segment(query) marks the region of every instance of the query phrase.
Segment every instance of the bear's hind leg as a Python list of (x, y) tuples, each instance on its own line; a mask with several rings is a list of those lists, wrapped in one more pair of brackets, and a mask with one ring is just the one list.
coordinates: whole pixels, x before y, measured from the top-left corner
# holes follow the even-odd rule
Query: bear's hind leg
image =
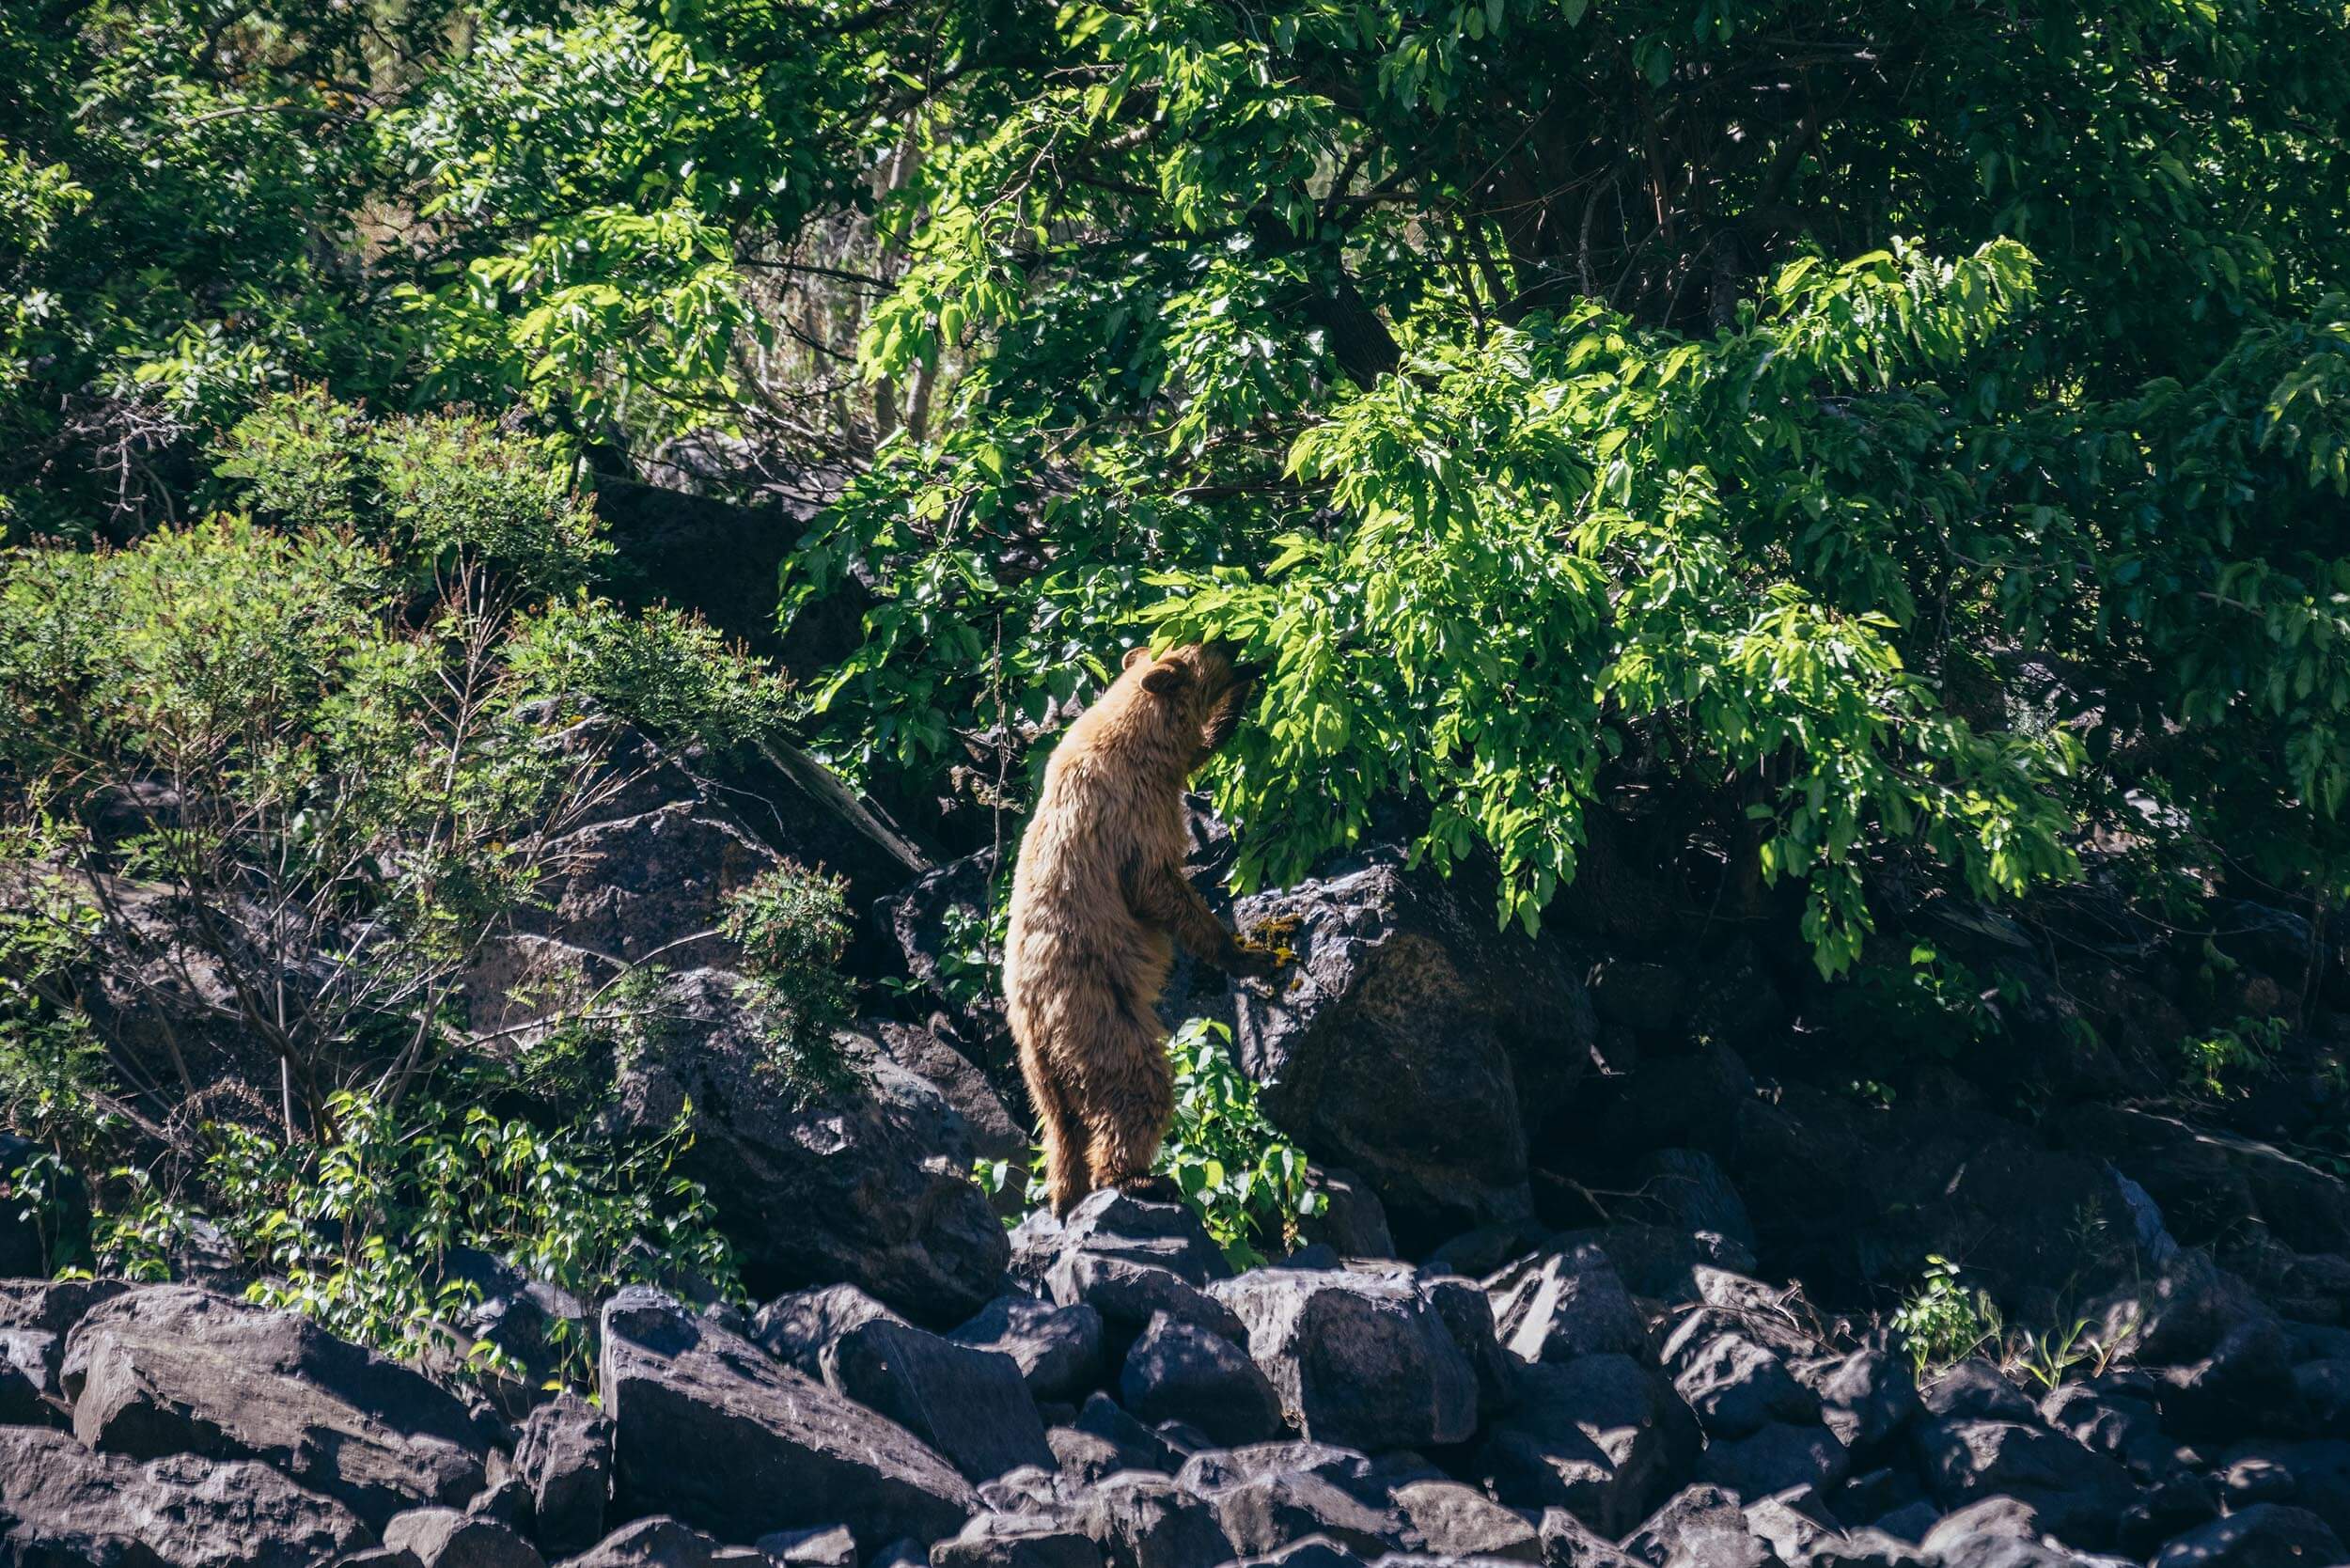
[(1173, 1116), (1173, 1079), (1164, 1048), (1164, 1033), (1154, 1017), (1146, 1021), (1120, 1011), (1104, 1021), (1104, 1036), (1074, 1084), (1073, 1108), (1088, 1136), (1085, 1155), (1089, 1184), (1094, 1190), (1114, 1185), (1135, 1189), (1150, 1187), (1152, 1163)]
[(1024, 1048), (1020, 1055), (1021, 1066), (1038, 1122), (1045, 1162), (1045, 1182), (1049, 1205), (1056, 1215), (1064, 1215), (1087, 1194), (1085, 1129), (1073, 1120), (1056, 1081), (1037, 1053)]

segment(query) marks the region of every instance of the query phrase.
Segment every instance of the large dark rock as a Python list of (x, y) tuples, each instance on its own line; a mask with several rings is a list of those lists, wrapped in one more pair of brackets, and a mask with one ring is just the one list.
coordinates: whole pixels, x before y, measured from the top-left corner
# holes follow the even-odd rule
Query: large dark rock
[(394, 1517), (384, 1529), (383, 1544), (386, 1550), (409, 1553), (424, 1568), (542, 1568), (543, 1559), (528, 1541), (505, 1524), (455, 1510), (438, 1507), (408, 1511)]
[(613, 1428), (609, 1416), (567, 1390), (534, 1410), (525, 1421), (512, 1456), (512, 1472), (530, 1496), (537, 1542), (546, 1553), (558, 1557), (583, 1551), (603, 1537), (611, 1487)]
[(993, 1297), (1010, 1256), (1004, 1231), (968, 1175), (976, 1153), (961, 1119), (932, 1086), (895, 1063), (865, 1036), (845, 1030), (836, 1036), (851, 1081), (805, 1100), (769, 1070), (760, 1019), (742, 1005), (734, 976), (702, 969), (678, 977), (665, 991), (662, 1046), (629, 1057), (619, 1077), (619, 1127), (638, 1133), (666, 1129), (690, 1103), (696, 1137), (682, 1163), (685, 1173), (704, 1183), (740, 1251), (746, 1281), (762, 1294), (815, 1283), (851, 1282), (917, 1321), (944, 1326), (964, 1320)]
[(1103, 1552), (1089, 1538), (1057, 1514), (982, 1513), (971, 1519), (958, 1535), (935, 1544), (930, 1554), (931, 1568), (1103, 1568)]
[(1737, 1497), (1715, 1485), (1692, 1485), (1669, 1498), (1622, 1541), (1625, 1553), (1656, 1568), (1762, 1568), (1772, 1560), (1768, 1548), (1750, 1531)]
[(1824, 1425), (1772, 1421), (1743, 1436), (1710, 1441), (1700, 1458), (1698, 1478), (1727, 1488), (1744, 1497), (1762, 1497), (1806, 1486), (1824, 1491), (1843, 1479), (1851, 1466), (1846, 1447)]
[(664, 1514), (636, 1520), (619, 1529), (583, 1555), (567, 1560), (557, 1568), (773, 1568), (769, 1558), (753, 1548), (728, 1546)]
[(306, 1486), (339, 1500), (375, 1529), (402, 1508), (424, 1504), (462, 1504), (482, 1486), (489, 1445), (461, 1403), (419, 1373), (332, 1336), (294, 1312), (271, 1310), (183, 1286), (159, 1286), (119, 1295), (90, 1309), (69, 1334), (59, 1380), (73, 1407), (73, 1431), (89, 1447), (138, 1460), (176, 1453), (261, 1460)]
[(1921, 1409), (1911, 1370), (1903, 1358), (1883, 1348), (1866, 1347), (1841, 1357), (1815, 1357), (1794, 1363), (1791, 1370), (1818, 1397), (1823, 1420), (1851, 1450), (1867, 1453), (1896, 1436)]
[(952, 1337), (960, 1343), (1010, 1356), (1019, 1367), (1031, 1393), (1039, 1400), (1077, 1401), (1100, 1384), (1104, 1372), (1104, 1322), (1098, 1310), (1081, 1301), (1069, 1307), (1058, 1307), (1022, 1295), (1006, 1295), (994, 1302), (955, 1330)]
[(776, 1362), (748, 1342), (640, 1286), (616, 1295), (603, 1312), (602, 1392), (615, 1426), (616, 1497), (627, 1513), (667, 1513), (728, 1540), (749, 1541), (775, 1530), (847, 1524), (867, 1551), (903, 1537), (930, 1543), (955, 1531), (979, 1504), (969, 1485), (946, 1461), (901, 1427)]
[(824, 1355), (825, 1382), (842, 1395), (898, 1422), (932, 1447), (972, 1482), (989, 1480), (1024, 1465), (1053, 1466), (1042, 1425), (1017, 1363), (1009, 1356), (957, 1343), (906, 1325), (875, 1318), (846, 1331)]
[(118, 1281), (58, 1281), (0, 1278), (0, 1425), (65, 1423), (67, 1416), (58, 1376), (68, 1331), (88, 1309), (121, 1293), (126, 1287)]
[(1660, 1374), (1625, 1356), (1604, 1355), (1525, 1367), (1518, 1375), (1518, 1402), (1494, 1427), (1479, 1453), (1479, 1472), (1502, 1500), (1520, 1507), (1564, 1507), (1605, 1536), (1619, 1537), (1648, 1513), (1696, 1461), (1701, 1440), (1693, 1416)]
[(1148, 1422), (1181, 1421), (1196, 1427), (1218, 1444), (1228, 1446), (1266, 1440), (1281, 1431), (1281, 1407), (1277, 1391), (1249, 1356), (1224, 1337), (1162, 1313), (1155, 1315), (1129, 1351), (1120, 1375), (1120, 1395), (1126, 1408)]
[(2263, 1230), (2297, 1252), (2350, 1253), (2350, 1184), (2266, 1143), (2220, 1131), (2190, 1127), (2183, 1121), (2143, 1111), (2093, 1105), (2080, 1107), (2061, 1119), (2056, 1130), (2068, 1145), (2107, 1158), (2159, 1203), (2165, 1223), (2180, 1242), (2193, 1247), (2240, 1237), (2249, 1229)]
[(1124, 1260), (1166, 1269), (1197, 1287), (1231, 1276), (1233, 1270), (1194, 1210), (1185, 1203), (1152, 1200), (1112, 1187), (1092, 1193), (1077, 1204), (1051, 1235), (1052, 1258), (1063, 1266), (1076, 1255)]
[(1449, 1479), (1434, 1478), (1403, 1482), (1391, 1490), (1392, 1501), (1406, 1522), (1407, 1537), (1418, 1550), (1438, 1558), (1537, 1562), (1543, 1561), (1542, 1534), (1536, 1524), (1525, 1514), (1496, 1503), (1475, 1488)]
[(1237, 1555), (1212, 1508), (1171, 1478), (1156, 1474), (1132, 1473), (1112, 1476), (1086, 1489), (1068, 1505), (1067, 1517), (1076, 1529), (1097, 1544), (1108, 1568), (1215, 1568)]
[(1801, 1384), (1779, 1357), (1741, 1334), (1716, 1333), (1689, 1343), (1678, 1335), (1667, 1348), (1667, 1364), (1674, 1372), (1674, 1387), (1712, 1439), (1740, 1438), (1770, 1423), (1816, 1421), (1822, 1413), (1818, 1396)]
[(1918, 1461), (1936, 1499), (1950, 1510), (1993, 1495), (2016, 1497), (2037, 1510), (2047, 1530), (2070, 1543), (2096, 1548), (2110, 1539), (2118, 1517), (2135, 1497), (2134, 1488), (2120, 1465), (2042, 1425), (1952, 1416), (1933, 1419), (1912, 1428)]
[(1362, 1176), (1345, 1168), (1308, 1165), (1308, 1186), (1323, 1200), (1319, 1213), (1300, 1218), (1299, 1229), (1307, 1242), (1327, 1245), (1343, 1259), (1392, 1258), (1397, 1250), (1383, 1203)]
[(2216, 1519), (2173, 1540), (2154, 1557), (2153, 1568), (2313, 1568), (2350, 1561), (2350, 1552), (2323, 1518), (2306, 1509), (2262, 1502), (2224, 1518)]
[(1239, 988), (1235, 1044), (1243, 1069), (1262, 1085), (1265, 1110), (1319, 1160), (1358, 1170), (1379, 1194), (1399, 1242), (1411, 1251), (1471, 1225), (1528, 1215), (1528, 1131), (1562, 1101), (1588, 1062), (1595, 1026), (1585, 993), (1562, 948), (1496, 931), (1481, 888), (1445, 880), (1427, 868), (1405, 871), (1402, 852), (1384, 848), (1360, 855), (1297, 887), (1240, 900), (1233, 916), (1239, 929), (1286, 921), (1297, 963), (1267, 988)]
[(1104, 1322), (1106, 1351), (1112, 1358), (1122, 1360), (1124, 1350), (1148, 1324), (1160, 1314), (1239, 1343), (1246, 1340), (1246, 1329), (1230, 1309), (1166, 1268), (1126, 1258), (1077, 1249), (1054, 1267), (1050, 1282), (1054, 1299), (1062, 1306), (1084, 1305), (1093, 1309)]
[(1586, 1242), (1567, 1250), (1549, 1253), (1512, 1268), (1493, 1281), (1494, 1317), (1499, 1341), (1524, 1360), (1565, 1360), (1587, 1354), (1635, 1354), (1646, 1349), (1646, 1331), (1642, 1318), (1609, 1258), (1596, 1244)]
[(1200, 1493), (1238, 1554), (1258, 1557), (1311, 1537), (1322, 1537), (1370, 1560), (1403, 1544), (1406, 1525), (1393, 1508), (1375, 1505), (1319, 1476), (1298, 1471), (1278, 1471), (1233, 1481)]
[(1700, 1150), (1663, 1147), (1649, 1151), (1634, 1163), (1631, 1172), (1632, 1196), (1612, 1205), (1611, 1212), (1618, 1220), (1650, 1224), (1672, 1231), (1713, 1233), (1751, 1250), (1756, 1242), (1753, 1225), (1742, 1198), (1716, 1160)]
[(2119, 1389), (2075, 1382), (2062, 1384), (2041, 1400), (2040, 1415), (2050, 1426), (2093, 1450), (2121, 1462), (2138, 1480), (2152, 1481), (2177, 1463), (2177, 1444), (2162, 1433), (2157, 1408), (2148, 1400)]
[(1284, 1414), (1309, 1439), (1374, 1450), (1457, 1443), (1473, 1435), (1479, 1419), (1477, 1372), (1442, 1317), (1410, 1278), (1361, 1273), (1263, 1269), (1213, 1286), (1212, 1294), (1233, 1311), (1246, 1327), (1248, 1353), (1277, 1392)]
[(760, 1308), (749, 1324), (747, 1336), (773, 1356), (809, 1377), (824, 1378), (826, 1356), (843, 1334), (866, 1323), (878, 1320), (901, 1324), (906, 1321), (854, 1285), (838, 1284), (807, 1289), (783, 1295)]
[(118, 1455), (93, 1453), (62, 1431), (0, 1427), (0, 1560), (31, 1568), (84, 1564), (96, 1568), (308, 1568), (365, 1545), (372, 1538), (359, 1519), (338, 1503), (298, 1487), (262, 1464), (243, 1460), (219, 1462), (182, 1452), (141, 1463)]

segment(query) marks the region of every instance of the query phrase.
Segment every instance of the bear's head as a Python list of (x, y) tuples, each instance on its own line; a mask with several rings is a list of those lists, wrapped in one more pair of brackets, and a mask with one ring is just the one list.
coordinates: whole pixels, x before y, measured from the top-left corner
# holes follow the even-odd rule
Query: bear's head
[(1136, 647), (1126, 653), (1120, 683), (1133, 682), (1135, 698), (1156, 721), (1152, 727), (1166, 735), (1197, 741), (1183, 763), (1187, 773), (1230, 737), (1249, 698), (1257, 671), (1238, 659), (1238, 647), (1219, 641), (1174, 647), (1153, 660), (1147, 647)]

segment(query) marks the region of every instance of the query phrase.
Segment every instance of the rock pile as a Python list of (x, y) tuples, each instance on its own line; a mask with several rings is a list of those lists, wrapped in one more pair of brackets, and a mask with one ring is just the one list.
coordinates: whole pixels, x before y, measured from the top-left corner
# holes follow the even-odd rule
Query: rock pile
[(2350, 1560), (2350, 1449), (2338, 1388), (2344, 1334), (2275, 1318), (2191, 1250), (2144, 1294), (2158, 1358), (2041, 1388), (1969, 1360), (1919, 1386), (1883, 1341), (1806, 1312), (1798, 1294), (1660, 1246), (1653, 1231), (1466, 1236), (1450, 1253), (1506, 1252), (1480, 1278), (1388, 1258), (1339, 1259), (1324, 1247), (1235, 1276), (1184, 1208), (1103, 1192), (1069, 1216), (1023, 1226), (999, 1293), (959, 1326), (934, 1333), (848, 1283), (801, 1290), (745, 1315), (634, 1286), (596, 1315), (596, 1396), (546, 1395), (518, 1421), (295, 1318), (189, 1286), (14, 1282), (0, 1288), (0, 1346), (16, 1391), (0, 1418), (0, 1561), (34, 1564), (374, 1564), (410, 1568), (617, 1568), (625, 1564), (932, 1564), (939, 1568), (1212, 1568), (1221, 1563), (1516, 1562), (1591, 1568), (1975, 1568), (2322, 1566)]

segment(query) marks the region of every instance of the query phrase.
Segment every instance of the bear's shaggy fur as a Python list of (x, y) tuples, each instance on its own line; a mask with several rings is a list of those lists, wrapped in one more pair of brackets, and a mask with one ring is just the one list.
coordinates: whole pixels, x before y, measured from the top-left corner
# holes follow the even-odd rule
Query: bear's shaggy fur
[(1249, 696), (1250, 675), (1217, 645), (1191, 645), (1152, 660), (1146, 648), (1129, 651), (1120, 679), (1072, 727), (1050, 759), (1039, 802), (1021, 846), (1011, 895), (1004, 979), (1010, 1023), (1042, 1130), (1051, 1205), (1063, 1214), (1092, 1189), (1145, 1184), (1173, 1111), (1172, 1082), (1155, 1004), (1172, 961), (1171, 937), (1200, 960), (1237, 976), (1270, 972), (1271, 958), (1241, 948), (1185, 877), (1184, 784), (1191, 772), (1230, 734)]

